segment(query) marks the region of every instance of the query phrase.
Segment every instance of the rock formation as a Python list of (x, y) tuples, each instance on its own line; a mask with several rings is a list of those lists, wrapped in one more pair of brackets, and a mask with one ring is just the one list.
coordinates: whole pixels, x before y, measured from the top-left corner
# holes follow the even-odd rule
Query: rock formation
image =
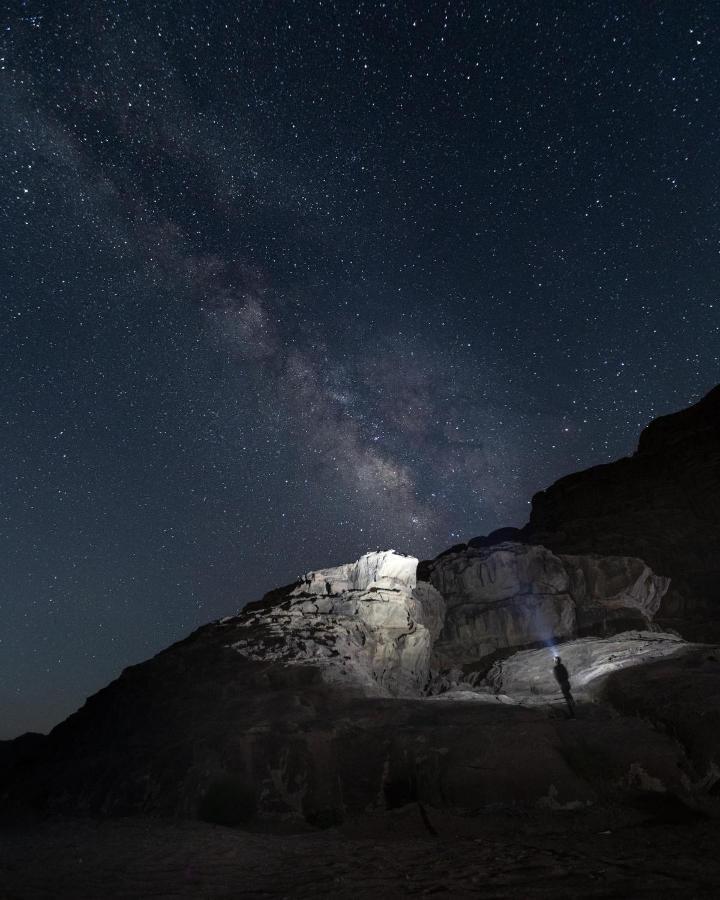
[(607, 677), (612, 673), (673, 656), (684, 656), (688, 651), (688, 645), (677, 636), (654, 632), (625, 632), (608, 638), (586, 638), (570, 641), (549, 649), (520, 651), (506, 659), (495, 662), (486, 678), (486, 685), (496, 693), (511, 697), (536, 698), (559, 697), (559, 688), (553, 674), (553, 656), (561, 653), (563, 663), (571, 674), (572, 691), (575, 697), (600, 696)]
[[(720, 663), (717, 648), (690, 643), (658, 628), (670, 624), (707, 641), (702, 615), (720, 623), (720, 496), (720, 388), (695, 407), (649, 425), (633, 458), (570, 476), (535, 498), (530, 524), (458, 545), (426, 563), (389, 551), (365, 554), (358, 562), (313, 572), (229, 617), (211, 623), (146, 662), (130, 668), (45, 737), (33, 736), (0, 747), (0, 812), (45, 811), (196, 816), (220, 823), (298, 821), (322, 827), (345, 818), (415, 802), (465, 812), (523, 808), (578, 809), (654, 790), (711, 811), (720, 777)], [(580, 703), (578, 719), (569, 724), (552, 673), (552, 655), (558, 643)]]
[(491, 548), (471, 548), (443, 555), (423, 568), (425, 581), (417, 581), (418, 559), (388, 551), (369, 553), (352, 563), (308, 573), (294, 585), (270, 593), (262, 602), (248, 606), (240, 616), (224, 618), (218, 625), (226, 630), (228, 646), (248, 659), (294, 666), (315, 666), (324, 681), (369, 696), (423, 696), (432, 677), (444, 669), (475, 665), (498, 650), (552, 643), (586, 633), (611, 634), (628, 627), (649, 628), (670, 580), (654, 575), (642, 561), (627, 557), (557, 556), (543, 547), (507, 542)]
[(556, 553), (635, 556), (645, 561), (655, 572), (671, 578), (672, 586), (663, 599), (656, 619), (661, 626), (675, 628), (689, 638), (700, 640), (720, 639), (720, 385), (692, 407), (654, 421), (642, 432), (637, 452), (631, 457), (567, 476), (533, 498), (530, 522), (521, 532), (521, 540), (542, 544)]
[(435, 667), (461, 666), (476, 663), (499, 649), (548, 643), (585, 634), (601, 635), (621, 631), (629, 627), (648, 628), (669, 585), (669, 579), (656, 576), (639, 558), (557, 555), (541, 546), (507, 542), (491, 547), (467, 547), (446, 553), (422, 567), (422, 574), (443, 597), (447, 605), (445, 623), (435, 648)]
[[(21, 807), (44, 811), (122, 815), (137, 813), (200, 817), (225, 824), (301, 822), (320, 827), (336, 824), (346, 818), (416, 802), (463, 813), (522, 808), (578, 809), (638, 790), (639, 771), (653, 787), (683, 798), (710, 775), (720, 756), (720, 741), (704, 733), (704, 764), (691, 763), (680, 744), (644, 719), (614, 716), (601, 706), (584, 708), (570, 728), (557, 697), (549, 691), (542, 698), (533, 686), (535, 671), (547, 686), (548, 650), (504, 662), (500, 684), (487, 683), (457, 696), (472, 701), (453, 703), (454, 692), (427, 698), (367, 696), (325, 679), (326, 656), (315, 663), (252, 659), (232, 648), (234, 624), (209, 625), (145, 663), (130, 668), (50, 734), (40, 755), (14, 772), (0, 791), (5, 810)], [(660, 682), (638, 692), (645, 706), (651, 708), (696, 649), (675, 640), (669, 658), (675, 663)], [(608, 649), (634, 659), (634, 635), (593, 652), (592, 641), (585, 642), (585, 659), (607, 659)]]
[[(52, 732), (30, 757), (19, 758), (0, 795), (5, 810), (22, 808), (115, 815), (136, 812), (196, 816), (223, 823), (299, 821), (323, 827), (353, 816), (417, 801), (457, 811), (522, 807), (580, 809), (622, 790), (635, 790), (639, 765), (644, 777), (681, 797), (705, 784), (720, 757), (720, 747), (705, 739), (704, 767), (695, 767), (675, 742), (644, 721), (587, 709), (572, 732), (566, 731), (561, 699), (552, 678), (550, 648), (514, 653), (464, 684), (443, 683), (438, 668), (505, 642), (526, 644), (548, 635), (547, 611), (555, 615), (552, 630), (572, 639), (584, 610), (625, 610), (641, 621), (651, 616), (666, 585), (637, 560), (558, 556), (540, 547), (506, 543), (498, 547), (450, 553), (429, 569), (429, 578), (446, 592), (447, 602), (432, 583), (416, 581), (417, 560), (391, 552), (367, 554), (356, 563), (313, 572), (233, 616), (208, 625), (145, 663), (130, 668)], [(698, 650), (673, 636), (634, 632), (611, 637), (565, 641), (562, 650), (580, 697), (601, 697), (604, 679), (628, 667), (667, 657), (682, 663)], [(500, 623), (490, 643), (484, 643), (478, 623)], [(582, 754), (591, 754), (594, 769), (585, 771)]]
[(443, 598), (430, 584), (416, 582), (418, 559), (387, 551), (365, 554), (357, 562), (310, 573), (285, 592), (276, 590), (265, 602), (252, 605), (240, 617), (224, 619), (220, 624), (227, 629), (229, 646), (249, 659), (319, 667), (324, 680), (372, 695), (418, 696), (428, 682), (433, 645), (443, 625), (445, 609)]

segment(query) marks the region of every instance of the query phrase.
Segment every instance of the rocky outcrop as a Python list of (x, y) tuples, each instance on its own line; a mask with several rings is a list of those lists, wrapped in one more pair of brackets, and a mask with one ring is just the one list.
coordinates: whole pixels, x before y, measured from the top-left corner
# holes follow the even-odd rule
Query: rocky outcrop
[(597, 696), (608, 676), (612, 673), (668, 657), (687, 655), (690, 646), (677, 636), (653, 632), (625, 632), (605, 639), (587, 638), (565, 642), (562, 646), (518, 652), (506, 659), (495, 662), (485, 679), (485, 686), (497, 694), (505, 694), (520, 701), (540, 697), (553, 697), (561, 699), (560, 689), (554, 676), (553, 663), (555, 654), (561, 654), (562, 661), (571, 674), (572, 689), (576, 698), (586, 695)]
[(588, 633), (605, 634), (621, 631), (628, 627), (649, 628), (670, 580), (654, 575), (641, 560), (624, 557), (557, 555), (541, 546), (507, 542), (494, 546), (469, 546), (443, 555), (423, 566), (423, 575), (443, 597), (447, 605), (445, 623), (435, 647), (435, 665), (439, 668), (473, 664), (500, 649), (550, 643)]
[[(414, 803), (463, 812), (527, 809), (579, 809), (638, 789), (638, 778), (680, 796), (706, 783), (707, 772), (683, 777), (689, 763), (681, 745), (632, 714), (622, 718), (603, 707), (586, 708), (570, 731), (553, 685), (549, 650), (515, 654), (465, 688), (425, 697), (435, 647), (449, 647), (444, 598), (432, 583), (415, 583), (416, 560), (390, 552), (365, 555), (358, 563), (313, 572), (234, 616), (211, 623), (150, 660), (128, 670), (46, 737), (32, 757), (0, 779), (0, 808), (112, 815), (139, 813), (199, 817), (224, 824), (300, 822), (319, 827), (335, 825), (346, 818)], [(637, 561), (563, 558), (540, 547), (510, 544), (445, 555), (433, 574), (448, 596), (448, 619), (463, 637), (454, 614), (482, 589), (487, 603), (475, 603), (481, 618), (494, 609), (513, 641), (534, 636), (545, 618), (523, 619), (527, 610), (557, 610), (556, 620), (571, 636), (584, 609), (619, 607), (650, 616), (663, 585)], [(587, 692), (605, 673), (667, 653), (673, 659), (694, 650), (673, 637), (637, 634), (562, 644), (574, 684)], [(705, 744), (708, 773), (720, 758), (709, 737)], [(477, 630), (461, 652), (483, 651)], [(511, 633), (507, 629), (513, 607), (518, 618)]]
[(292, 589), (290, 593), (294, 596), (309, 594), (315, 595), (340, 594), (353, 591), (367, 591), (373, 588), (384, 588), (394, 590), (412, 590), (416, 585), (417, 558), (410, 556), (399, 554), (392, 550), (367, 553), (355, 562), (307, 573)]
[[(685, 803), (713, 800), (720, 782), (720, 659), (715, 648), (689, 644), (657, 627), (669, 624), (711, 640), (703, 615), (720, 624), (720, 500), (720, 388), (697, 406), (648, 426), (633, 458), (565, 478), (535, 499), (530, 524), (456, 546), (427, 564), (391, 551), (367, 554), (352, 564), (315, 571), (231, 616), (204, 627), (145, 663), (130, 668), (45, 737), (0, 747), (0, 814), (19, 810), (195, 816), (222, 823), (300, 821), (317, 826), (334, 825), (347, 817), (415, 802), (463, 812), (526, 808), (577, 809), (645, 791), (669, 792)], [(578, 719), (568, 724), (551, 670), (555, 644), (568, 667), (580, 704)]]
[(42, 757), (11, 779), (0, 792), (6, 806), (22, 802), (40, 811), (125, 815), (138, 813), (207, 818), (224, 824), (302, 822), (319, 827), (334, 825), (349, 817), (415, 803), (467, 813), (539, 808), (576, 809), (634, 790), (638, 766), (665, 791), (682, 792), (683, 750), (671, 736), (656, 731), (641, 719), (612, 716), (599, 707), (584, 714), (569, 729), (560, 706), (532, 707), (519, 695), (513, 704), (501, 704), (475, 693), (470, 702), (362, 695), (325, 680), (322, 663), (297, 665), (251, 659), (228, 646), (228, 626), (217, 623), (204, 628), (145, 663), (131, 668), (49, 735)]
[(521, 540), (539, 543), (560, 554), (594, 554), (632, 556), (644, 560), (654, 572), (670, 577), (673, 585), (664, 598), (655, 620), (663, 627), (670, 627), (695, 640), (714, 640), (720, 637), (720, 385), (694, 406), (653, 421), (641, 434), (637, 452), (631, 457), (567, 476), (533, 498), (530, 522), (521, 532)]
[(443, 599), (430, 584), (416, 582), (417, 558), (386, 551), (366, 554), (354, 563), (309, 573), (283, 593), (274, 592), (269, 602), (255, 605), (241, 616), (222, 620), (220, 624), (227, 629), (229, 646), (246, 658), (266, 662), (280, 662), (288, 666), (312, 665), (318, 668), (324, 680), (369, 694), (403, 696), (418, 696), (429, 681), (432, 647), (443, 625), (445, 606)]
[(603, 635), (621, 631), (629, 626), (638, 627), (648, 627), (653, 625), (663, 599), (670, 587), (672, 581), (667, 577), (655, 574), (644, 561), (635, 557), (561, 554), (560, 558), (568, 574), (570, 591), (576, 610), (576, 634)]
[(644, 664), (610, 673), (602, 685), (599, 698), (613, 707), (620, 715), (642, 717), (660, 730), (673, 735), (682, 747), (692, 769), (692, 777), (697, 787), (717, 798), (720, 794), (720, 647), (696, 646), (666, 657), (648, 661)]

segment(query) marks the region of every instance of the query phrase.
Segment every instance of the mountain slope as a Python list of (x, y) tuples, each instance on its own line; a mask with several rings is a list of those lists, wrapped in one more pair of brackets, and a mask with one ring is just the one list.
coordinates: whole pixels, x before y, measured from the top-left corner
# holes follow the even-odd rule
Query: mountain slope
[(640, 557), (657, 573), (672, 578), (671, 590), (665, 596), (656, 619), (661, 626), (678, 628), (685, 637), (700, 640), (720, 639), (720, 385), (694, 406), (651, 422), (642, 433), (634, 456), (567, 476), (533, 498), (530, 522), (522, 531), (522, 540), (543, 545), (560, 554), (592, 553)]

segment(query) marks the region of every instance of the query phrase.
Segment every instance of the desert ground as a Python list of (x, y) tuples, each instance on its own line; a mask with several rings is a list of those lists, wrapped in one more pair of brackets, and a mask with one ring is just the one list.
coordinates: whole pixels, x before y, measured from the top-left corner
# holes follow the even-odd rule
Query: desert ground
[(714, 820), (703, 819), (663, 798), (650, 808), (645, 799), (633, 810), (607, 807), (579, 812), (460, 817), (412, 804), (392, 813), (360, 818), (337, 829), (299, 833), (271, 834), (192, 822), (129, 817), (117, 820), (55, 819), (0, 830), (0, 900), (72, 900), (266, 897), (289, 898), (337, 897), (342, 898), (424, 897), (552, 898), (717, 897), (720, 892), (720, 830)]

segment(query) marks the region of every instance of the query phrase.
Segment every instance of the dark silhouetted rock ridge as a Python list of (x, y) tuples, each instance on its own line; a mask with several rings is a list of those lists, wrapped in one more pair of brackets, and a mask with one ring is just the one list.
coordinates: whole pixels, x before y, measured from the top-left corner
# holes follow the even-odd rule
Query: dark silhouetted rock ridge
[(694, 406), (651, 422), (642, 432), (637, 452), (633, 456), (567, 476), (533, 498), (529, 524), (522, 530), (522, 540), (544, 545), (556, 553), (634, 556), (644, 560), (655, 573), (671, 577), (671, 584), (655, 619), (661, 626), (675, 628), (688, 638), (700, 640), (720, 639), (720, 385)]

